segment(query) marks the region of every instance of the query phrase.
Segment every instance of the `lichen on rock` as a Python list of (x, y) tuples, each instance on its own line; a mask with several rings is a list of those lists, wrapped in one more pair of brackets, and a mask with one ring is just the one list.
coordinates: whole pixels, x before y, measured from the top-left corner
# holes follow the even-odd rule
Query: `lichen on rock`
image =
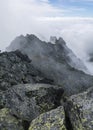
[[(93, 128), (93, 87), (84, 92), (76, 95), (74, 95), (69, 98), (70, 102), (73, 102), (70, 104), (74, 104), (74, 105), (70, 107), (73, 109), (74, 109), (72, 113), (71, 114), (71, 110), (69, 113), (70, 113), (70, 118), (71, 122), (77, 126), (78, 126), (80, 125), (81, 127), (82, 124), (82, 128), (85, 130), (92, 130)], [(76, 119), (78, 118), (75, 118), (75, 114), (76, 116), (78, 113), (79, 120)], [(75, 110), (75, 106), (77, 110), (76, 112)], [(81, 122), (81, 125), (78, 123)], [(74, 116), (73, 114), (74, 112)], [(76, 121), (80, 121), (78, 122)]]
[(51, 85), (47, 84), (19, 84), (21, 85), (16, 85), (4, 92), (2, 92), (0, 98), (1, 96), (0, 102), (1, 106), (6, 107), (8, 107), (14, 115), (23, 120), (31, 121), (41, 114), (57, 107), (60, 105), (60, 101), (61, 97), (63, 94), (63, 90), (62, 88), (58, 88), (58, 86)]
[(62, 106), (58, 108), (43, 114), (38, 117), (34, 120), (32, 122), (30, 126), (29, 130), (66, 130), (65, 121), (65, 114)]
[(0, 130), (24, 130), (23, 125), (22, 127), (22, 122), (19, 120), (15, 118), (17, 117), (12, 116), (10, 110), (8, 108), (4, 108), (0, 110)]

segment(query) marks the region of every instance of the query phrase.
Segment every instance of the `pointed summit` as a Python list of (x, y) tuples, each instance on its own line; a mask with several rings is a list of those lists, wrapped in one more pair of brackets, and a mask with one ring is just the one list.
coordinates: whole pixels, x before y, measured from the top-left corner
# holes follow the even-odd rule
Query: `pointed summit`
[[(22, 53), (28, 55), (28, 56), (31, 60), (32, 65), (36, 68), (42, 73), (44, 74), (46, 78), (51, 79), (55, 84), (60, 85), (64, 88), (66, 93), (69, 95), (80, 92), (82, 89), (82, 91), (87, 89), (87, 88), (93, 84), (93, 80), (92, 77), (84, 73), (85, 72), (87, 72), (87, 68), (84, 65), (81, 60), (77, 58), (73, 52), (67, 47), (65, 42), (63, 39), (63, 38), (56, 39), (56, 37), (51, 37), (55, 44), (52, 44), (50, 41), (49, 43), (42, 41), (34, 35), (30, 35), (28, 34), (25, 36), (20, 36), (15, 39), (7, 49), (8, 51), (15, 50), (19, 49)], [(81, 70), (83, 71), (80, 71)]]

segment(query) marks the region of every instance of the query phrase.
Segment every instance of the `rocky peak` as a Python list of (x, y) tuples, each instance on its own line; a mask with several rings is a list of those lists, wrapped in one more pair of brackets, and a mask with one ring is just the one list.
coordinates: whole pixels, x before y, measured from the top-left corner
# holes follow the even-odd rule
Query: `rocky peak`
[[(73, 67), (77, 69), (82, 70), (87, 73), (88, 72), (87, 69), (80, 59), (78, 59), (75, 55), (66, 45), (65, 41), (60, 37), (58, 40), (57, 38), (52, 36), (51, 38), (50, 36), (50, 40), (51, 42), (49, 43), (42, 41), (34, 35), (30, 34), (32, 35), (26, 34), (28, 35), (24, 36), (22, 35), (13, 40), (14, 41), (10, 43), (12, 44), (7, 48), (7, 51), (11, 51), (11, 50), (13, 51), (18, 49), (21, 50), (21, 51), (26, 53), (31, 59), (31, 57), (29, 56), (34, 55), (42, 56), (51, 57), (52, 54), (52, 58), (55, 58), (55, 55), (59, 55), (58, 56), (60, 55), (60, 58), (65, 59), (68, 64)], [(56, 44), (51, 44), (51, 43), (55, 43)], [(29, 54), (28, 53), (30, 53), (31, 53), (31, 55)]]
[[(44, 42), (35, 36), (27, 34), (26, 36), (21, 35), (14, 40), (8, 49), (10, 50), (16, 50), (16, 51), (0, 53), (0, 130), (51, 130), (92, 130), (93, 128), (93, 99), (93, 76), (88, 75), (81, 71), (75, 68), (83, 66), (80, 62), (81, 62), (66, 45), (64, 40), (61, 38), (58, 39), (54, 38), (55, 44)], [(91, 86), (92, 88), (88, 90)]]
[[(63, 85), (66, 90), (68, 94), (77, 93), (82, 90), (84, 90), (90, 86), (92, 85), (92, 76), (87, 75), (82, 72), (83, 71), (78, 71), (77, 69), (85, 71), (87, 71), (86, 67), (84, 65), (81, 61), (81, 60), (77, 58), (73, 52), (67, 47), (65, 41), (61, 38), (59, 38), (56, 42), (56, 44), (48, 43), (40, 40), (40, 39), (33, 35), (28, 35), (28, 34), (22, 38), (20, 38), (20, 36), (15, 39), (7, 49), (8, 50), (14, 50), (18, 49), (23, 53), (27, 55), (32, 61), (32, 65), (36, 68), (42, 73), (43, 73), (46, 78), (53, 80), (55, 84), (59, 85)], [(69, 87), (69, 83), (71, 86), (71, 88), (70, 89)], [(73, 88), (72, 91), (71, 90), (72, 87)]]
[(56, 42), (56, 44), (65, 45), (66, 45), (66, 42), (62, 39), (64, 38), (60, 37), (59, 38)]
[(37, 40), (38, 39), (39, 41), (39, 38), (33, 34), (28, 34), (27, 33), (26, 38), (29, 38), (31, 40)]
[(50, 42), (54, 44), (55, 44), (57, 40), (56, 36), (51, 36), (50, 38)]
[(88, 56), (89, 54), (89, 62), (93, 62), (93, 53), (89, 53)]

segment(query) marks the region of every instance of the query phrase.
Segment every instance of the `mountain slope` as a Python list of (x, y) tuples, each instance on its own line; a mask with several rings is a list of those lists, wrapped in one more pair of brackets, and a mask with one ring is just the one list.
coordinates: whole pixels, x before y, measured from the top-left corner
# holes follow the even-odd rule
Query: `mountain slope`
[[(53, 80), (55, 84), (62, 86), (64, 89), (66, 94), (71, 95), (85, 90), (93, 85), (92, 80), (93, 82), (93, 77), (84, 73), (84, 72), (74, 69), (78, 67), (79, 65), (80, 69), (84, 68), (86, 69), (82, 63), (76, 57), (71, 50), (67, 48), (66, 44), (62, 38), (60, 38), (57, 40), (56, 40), (55, 44), (45, 42), (40, 40), (40, 39), (33, 35), (29, 35), (23, 36), (21, 35), (15, 39), (7, 49), (7, 51), (15, 50), (19, 49), (22, 53), (29, 55), (28, 56), (32, 61), (32, 65), (36, 68), (41, 72), (43, 73), (46, 78)], [(74, 58), (76, 60), (73, 60), (73, 56)], [(78, 62), (78, 66), (77, 64)]]

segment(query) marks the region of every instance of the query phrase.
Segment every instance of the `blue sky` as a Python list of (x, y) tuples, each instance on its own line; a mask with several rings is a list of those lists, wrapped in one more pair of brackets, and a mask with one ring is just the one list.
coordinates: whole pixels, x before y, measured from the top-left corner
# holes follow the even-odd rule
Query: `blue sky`
[(54, 6), (60, 9), (65, 9), (66, 10), (65, 15), (66, 16), (73, 16), (77, 17), (75, 16), (88, 17), (93, 17), (93, 0), (49, 0), (50, 3)]

